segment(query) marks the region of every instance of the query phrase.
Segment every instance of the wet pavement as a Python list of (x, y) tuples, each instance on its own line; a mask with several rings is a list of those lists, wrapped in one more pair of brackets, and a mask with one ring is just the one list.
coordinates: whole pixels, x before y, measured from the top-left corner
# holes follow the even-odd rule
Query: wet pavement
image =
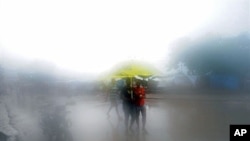
[[(125, 129), (124, 120), (119, 120), (114, 108), (113, 108), (108, 119), (107, 113), (110, 103), (105, 101), (105, 98), (101, 95), (97, 95), (89, 97), (76, 96), (68, 97), (56, 97), (54, 101), (61, 103), (68, 103), (66, 109), (71, 112), (67, 115), (71, 124), (69, 128), (71, 134), (72, 134), (74, 141), (212, 141), (229, 141), (229, 128), (230, 124), (250, 124), (250, 95), (246, 94), (212, 94), (148, 94), (146, 102), (147, 108), (147, 120), (146, 127), (149, 134), (137, 134), (135, 126), (134, 124), (133, 131), (126, 134)], [(12, 122), (14, 127), (17, 129), (20, 141), (44, 141), (46, 138), (41, 127), (50, 127), (47, 125), (41, 125), (41, 121), (39, 112), (35, 106), (37, 102), (35, 98), (28, 108), (24, 109), (19, 106), (14, 107), (13, 113), (16, 115)], [(119, 112), (123, 117), (122, 105), (120, 102), (119, 107)], [(49, 107), (43, 110), (49, 110)]]
[[(148, 95), (147, 103), (147, 120), (146, 127), (148, 131), (148, 134), (137, 134), (136, 131), (135, 124), (133, 131), (127, 135), (125, 131), (124, 120), (119, 120), (115, 112), (115, 109), (112, 110), (109, 119), (106, 113), (110, 104), (101, 100), (101, 99), (88, 101), (84, 100), (79, 100), (73, 105), (67, 108), (71, 111), (69, 116), (72, 122), (72, 126), (70, 128), (72, 134), (75, 141), (110, 141), (114, 140), (119, 141), (133, 140), (140, 141), (215, 141), (229, 141), (229, 124), (250, 124), (250, 103), (247, 96), (237, 96), (237, 99), (231, 96), (232, 97), (225, 98), (225, 96), (218, 97), (192, 96), (163, 97), (160, 95)], [(123, 115), (121, 104), (120, 103), (119, 108), (121, 115)]]

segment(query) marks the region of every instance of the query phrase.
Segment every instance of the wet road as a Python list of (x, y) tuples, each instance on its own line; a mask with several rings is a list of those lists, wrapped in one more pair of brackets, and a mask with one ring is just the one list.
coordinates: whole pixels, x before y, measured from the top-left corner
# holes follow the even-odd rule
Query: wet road
[[(249, 100), (245, 98), (237, 99), (231, 98), (229, 99), (225, 98), (221, 99), (217, 97), (212, 99), (205, 98), (199, 99), (190, 97), (185, 99), (176, 98), (166, 99), (147, 99), (147, 122), (146, 126), (149, 133), (147, 135), (141, 134), (132, 134), (126, 135), (125, 132), (124, 120), (120, 120), (119, 121), (114, 108), (109, 119), (106, 114), (110, 103), (106, 103), (101, 100), (93, 100), (89, 101), (83, 100), (78, 100), (75, 105), (68, 107), (71, 112), (69, 116), (72, 122), (71, 131), (75, 141), (110, 141), (114, 140), (119, 141), (131, 140), (150, 141), (223, 141), (229, 141), (229, 124), (250, 124), (250, 105)], [(121, 115), (123, 115), (121, 104), (120, 103), (119, 108)]]

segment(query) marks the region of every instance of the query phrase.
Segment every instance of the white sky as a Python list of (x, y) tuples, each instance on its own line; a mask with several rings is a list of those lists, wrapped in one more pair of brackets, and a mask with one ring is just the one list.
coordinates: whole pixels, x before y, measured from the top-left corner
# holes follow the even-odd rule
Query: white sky
[[(161, 64), (168, 52), (168, 44), (173, 40), (182, 36), (186, 36), (199, 30), (208, 29), (209, 24), (216, 24), (211, 20), (218, 20), (223, 23), (220, 17), (227, 12), (232, 10), (227, 8), (238, 3), (238, 7), (231, 7), (237, 15), (242, 5), (246, 5), (247, 0), (149, 0), (128, 0), (124, 1), (118, 0), (0, 0), (0, 48), (4, 48), (4, 51), (32, 60), (38, 59), (45, 60), (65, 68), (81, 72), (100, 72), (109, 68), (119, 61), (126, 60), (137, 59), (146, 61), (157, 64)], [(220, 26), (212, 26), (211, 31), (221, 28)], [(234, 25), (227, 25), (229, 30)], [(222, 9), (222, 13), (218, 13), (220, 9)], [(237, 23), (230, 22), (233, 24), (239, 24)], [(232, 21), (234, 19), (228, 18)]]

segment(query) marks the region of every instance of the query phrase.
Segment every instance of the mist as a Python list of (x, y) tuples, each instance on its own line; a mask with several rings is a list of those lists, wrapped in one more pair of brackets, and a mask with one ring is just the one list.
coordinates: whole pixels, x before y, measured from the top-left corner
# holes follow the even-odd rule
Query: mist
[[(59, 140), (71, 141), (90, 140), (136, 140), (141, 141), (150, 140), (163, 141), (167, 139), (172, 140), (190, 141), (195, 140), (209, 141), (207, 140), (224, 141), (229, 139), (228, 132), (230, 124), (249, 124), (249, 99), (247, 83), (244, 90), (240, 87), (235, 89), (234, 85), (222, 85), (225, 80), (220, 78), (220, 84), (216, 81), (211, 81), (209, 85), (204, 86), (202, 82), (196, 81), (194, 86), (188, 79), (195, 75), (197, 79), (208, 72), (198, 72), (189, 74), (188, 66), (177, 65), (177, 69), (166, 77), (160, 77), (157, 79), (148, 80), (148, 86), (146, 102), (147, 116), (147, 122), (146, 126), (149, 133), (147, 135), (143, 134), (125, 134), (125, 130), (124, 119), (120, 120), (117, 115), (114, 109), (110, 112), (110, 117), (107, 116), (107, 112), (110, 105), (106, 94), (103, 90), (103, 85), (97, 78), (86, 75), (68, 72), (58, 69), (53, 65), (47, 62), (38, 61), (32, 62), (27, 62), (19, 60), (19, 64), (12, 66), (6, 64), (11, 64), (11, 60), (4, 62), (10, 62), (1, 66), (1, 132), (14, 139), (29, 141), (35, 141), (53, 140), (50, 135), (64, 133), (64, 138)], [(118, 109), (122, 117), (124, 116), (121, 100), (119, 100)], [(219, 73), (222, 74), (233, 74), (230, 72), (238, 72), (225, 68), (231, 73)], [(135, 124), (132, 129), (136, 132)], [(234, 79), (229, 79), (228, 82), (234, 81)], [(63, 126), (60, 128), (55, 128), (59, 125)], [(163, 83), (160, 88), (158, 83)], [(216, 66), (214, 72), (218, 72)], [(247, 71), (239, 71), (240, 74)]]
[[(198, 0), (152, 1), (130, 0), (122, 2), (109, 0), (105, 1), (96, 0), (92, 1), (64, 1), (54, 0), (34, 1), (0, 0), (0, 11), (0, 141), (120, 141), (166, 141), (228, 141), (230, 125), (235, 124), (250, 125), (250, 94), (250, 5), (249, 0), (216, 0), (204, 1)], [(112, 76), (112, 72), (124, 61), (142, 61), (153, 65), (160, 73), (156, 75), (144, 76), (128, 76), (132, 82), (141, 81), (146, 92), (145, 105), (143, 106), (146, 110), (146, 132), (137, 128), (135, 123), (127, 132), (125, 124), (125, 115), (122, 98), (118, 95), (117, 102), (117, 112), (114, 107), (108, 115), (108, 110), (112, 104), (106, 89), (111, 85), (111, 78), (115, 78), (117, 87), (122, 88), (125, 76)]]

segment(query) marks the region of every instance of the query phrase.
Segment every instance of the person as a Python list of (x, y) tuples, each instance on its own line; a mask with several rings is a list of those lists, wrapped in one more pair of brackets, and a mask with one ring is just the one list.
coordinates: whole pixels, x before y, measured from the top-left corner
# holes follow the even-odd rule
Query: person
[(147, 134), (147, 131), (145, 127), (146, 121), (146, 115), (145, 98), (146, 98), (145, 89), (141, 84), (140, 81), (138, 81), (136, 82), (136, 86), (133, 90), (134, 92), (134, 96), (135, 112), (135, 118), (138, 130), (138, 133), (140, 128), (139, 123), (139, 119), (141, 113), (142, 116), (142, 129), (143, 133)]
[(129, 124), (129, 117), (131, 117), (130, 128), (131, 130), (132, 128), (132, 126), (135, 119), (134, 107), (132, 93), (132, 89), (131, 85), (130, 80), (128, 77), (126, 80), (125, 78), (125, 84), (121, 91), (121, 96), (123, 108), (125, 120), (124, 122), (125, 122), (126, 131), (128, 134)]
[(110, 106), (107, 113), (108, 117), (110, 117), (110, 110), (111, 112), (112, 108), (115, 108), (118, 118), (121, 119), (121, 117), (118, 110), (118, 99), (119, 91), (116, 85), (116, 83), (115, 79), (112, 79), (111, 81), (111, 85), (108, 90), (107, 92), (107, 96), (106, 100), (107, 99), (109, 98), (110, 102)]

